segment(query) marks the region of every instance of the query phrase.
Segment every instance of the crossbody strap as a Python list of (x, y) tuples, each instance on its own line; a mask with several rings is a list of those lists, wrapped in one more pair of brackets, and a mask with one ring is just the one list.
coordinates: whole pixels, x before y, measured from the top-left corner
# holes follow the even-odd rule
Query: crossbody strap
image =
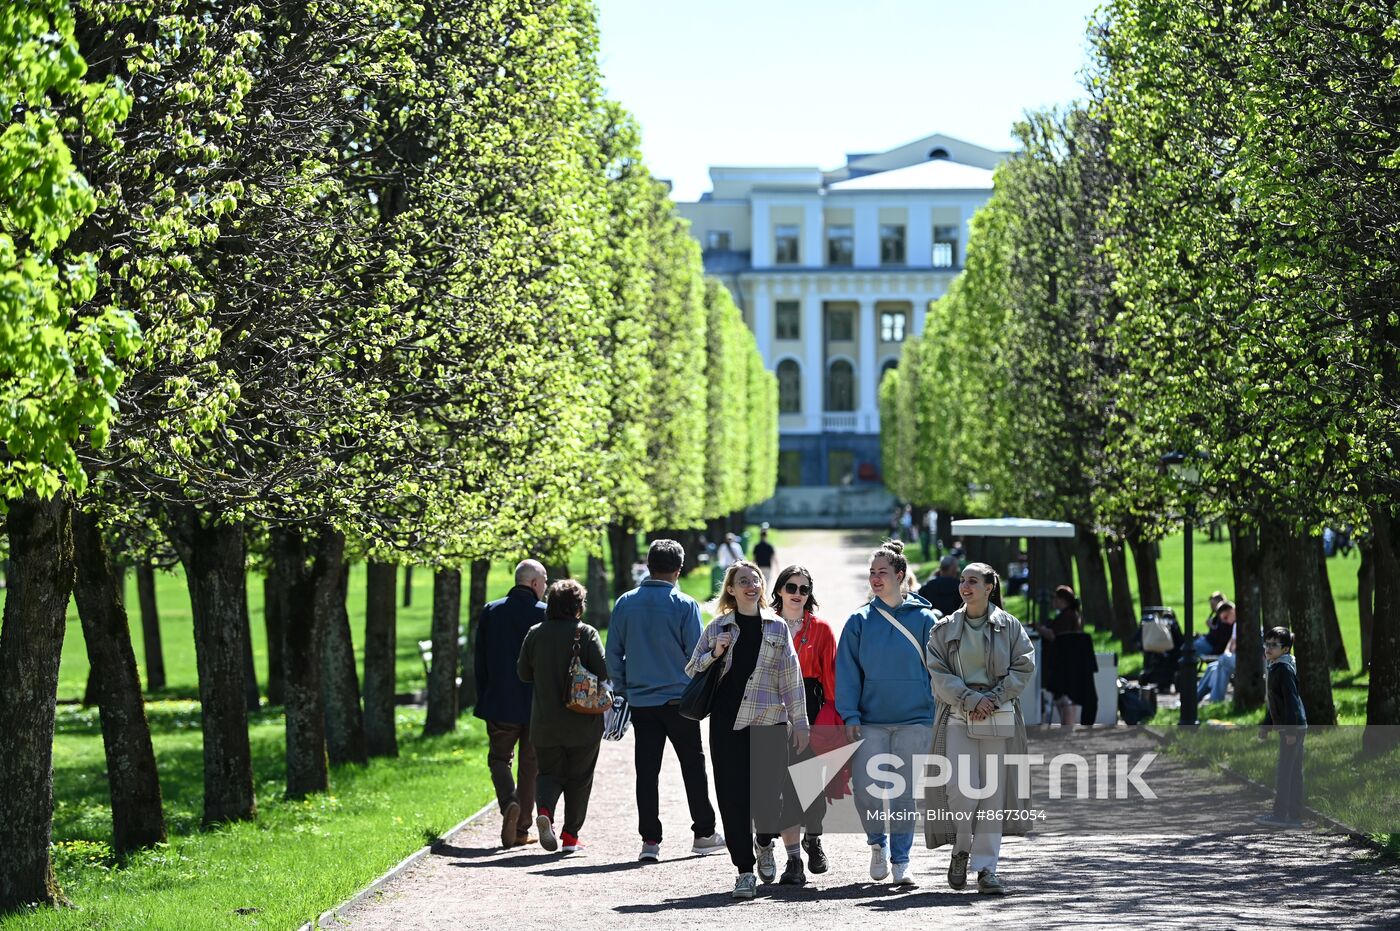
[(912, 634), (891, 615), (883, 606), (876, 604), (877, 609), (894, 628), (904, 636), (904, 637), (916, 651), (921, 663), (923, 662), (923, 651)]

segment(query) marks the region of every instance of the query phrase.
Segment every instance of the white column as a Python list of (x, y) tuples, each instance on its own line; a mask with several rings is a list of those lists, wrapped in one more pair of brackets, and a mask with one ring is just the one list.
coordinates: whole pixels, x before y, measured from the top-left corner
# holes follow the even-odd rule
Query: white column
[(967, 246), (970, 239), (970, 223), (978, 205), (965, 204), (961, 207), (960, 216), (960, 240), (956, 246), (955, 263), (956, 267), (961, 268), (965, 266), (966, 262)]
[(931, 251), (932, 243), (932, 208), (929, 203), (915, 203), (909, 204), (908, 211), (907, 246), (906, 258), (909, 266), (922, 268), (931, 267), (932, 261)]
[(926, 320), (928, 305), (933, 296), (928, 293), (917, 294), (911, 298), (913, 313), (910, 333), (906, 335), (906, 341), (922, 336)]
[(753, 326), (756, 343), (766, 368), (772, 369), (772, 342), (775, 334), (774, 305), (766, 282), (759, 281), (755, 283), (753, 298)]
[(879, 238), (878, 207), (873, 204), (861, 204), (854, 209), (854, 265), (858, 268), (871, 268), (879, 265)]
[(815, 197), (804, 206), (804, 219), (802, 241), (802, 264), (807, 267), (818, 268), (823, 266), (825, 247), (823, 207), (821, 201)]
[(823, 419), (825, 374), (824, 369), (825, 357), (823, 341), (822, 300), (820, 295), (810, 292), (803, 296), (801, 333), (805, 349), (802, 377), (802, 410), (808, 432), (817, 433), (822, 431)]
[(857, 372), (858, 396), (857, 403), (859, 428), (866, 433), (878, 430), (878, 406), (877, 383), (878, 376), (876, 354), (877, 325), (875, 303), (874, 299), (862, 299), (859, 305), (859, 326), (860, 332), (858, 348), (859, 359)]
[(754, 200), (752, 204), (751, 237), (751, 263), (754, 268), (765, 268), (772, 266), (772, 257), (773, 239), (769, 215), (769, 205), (765, 201)]

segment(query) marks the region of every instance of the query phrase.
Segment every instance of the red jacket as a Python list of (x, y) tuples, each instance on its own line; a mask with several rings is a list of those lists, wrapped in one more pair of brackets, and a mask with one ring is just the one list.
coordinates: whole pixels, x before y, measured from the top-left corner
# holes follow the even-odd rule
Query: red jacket
[(815, 678), (821, 682), (827, 703), (835, 700), (835, 662), (836, 642), (835, 637), (828, 623), (809, 612), (805, 617), (803, 625), (794, 638), (794, 646), (798, 656), (802, 678)]

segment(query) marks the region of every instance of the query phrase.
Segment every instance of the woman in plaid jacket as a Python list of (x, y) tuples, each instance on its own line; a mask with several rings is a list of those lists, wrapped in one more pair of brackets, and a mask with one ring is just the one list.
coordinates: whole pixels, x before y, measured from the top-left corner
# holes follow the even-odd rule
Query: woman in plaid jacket
[(755, 813), (750, 807), (751, 727), (781, 726), (799, 752), (808, 745), (809, 731), (804, 688), (798, 658), (785, 622), (760, 604), (766, 585), (760, 568), (744, 559), (727, 568), (711, 624), (706, 627), (685, 670), (692, 678), (707, 671), (716, 660), (723, 664), (710, 712), (710, 743), (716, 791), (728, 849), (739, 875), (732, 896), (751, 900), (756, 892), (755, 863), (765, 883), (777, 878), (772, 846), (755, 851), (753, 816), (771, 820), (779, 818), (781, 786), (774, 780), (772, 802)]

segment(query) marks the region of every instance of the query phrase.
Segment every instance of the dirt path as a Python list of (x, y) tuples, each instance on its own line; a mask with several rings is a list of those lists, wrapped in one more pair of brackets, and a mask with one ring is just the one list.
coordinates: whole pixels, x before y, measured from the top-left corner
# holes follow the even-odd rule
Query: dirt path
[[(944, 922), (966, 928), (1048, 927), (1103, 928), (1400, 928), (1400, 871), (1393, 862), (1377, 864), (1368, 849), (1330, 834), (1233, 834), (1266, 806), (1262, 795), (1231, 786), (1217, 810), (1199, 810), (1188, 816), (1199, 832), (1191, 836), (1167, 833), (1180, 814), (1167, 817), (1145, 810), (1122, 828), (1141, 832), (1006, 840), (1000, 871), (1012, 894), (1000, 900), (948, 889), (944, 877), (949, 853), (914, 846), (917, 889), (903, 893), (868, 880), (868, 850), (860, 834), (826, 835), (832, 869), (803, 888), (765, 886), (751, 903), (728, 898), (735, 874), (725, 854), (700, 859), (689, 854), (686, 808), (679, 770), (669, 753), (662, 771), (661, 802), (668, 840), (660, 863), (639, 865), (631, 736), (603, 747), (581, 853), (545, 854), (538, 846), (512, 851), (498, 850), (499, 819), (492, 814), (449, 837), (426, 859), (344, 917), (355, 930), (605, 928), (609, 931), (740, 928), (910, 928), (913, 923)], [(867, 540), (825, 531), (787, 534), (780, 561), (804, 563), (817, 576), (824, 615), (839, 623), (863, 597)], [(1168, 764), (1153, 784), (1166, 793), (1210, 790), (1207, 776)], [(1125, 731), (1108, 737), (1127, 749), (1144, 737)]]

